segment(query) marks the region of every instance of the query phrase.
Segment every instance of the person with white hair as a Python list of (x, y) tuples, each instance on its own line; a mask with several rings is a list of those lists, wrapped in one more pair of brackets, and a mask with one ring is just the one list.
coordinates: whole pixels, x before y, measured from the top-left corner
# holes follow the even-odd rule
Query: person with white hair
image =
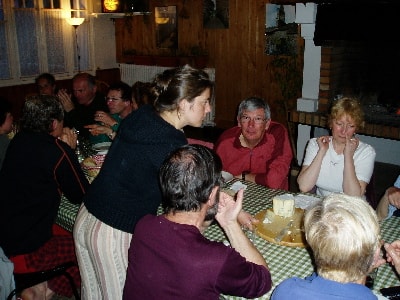
[(376, 213), (366, 201), (359, 197), (355, 197), (334, 193), (305, 212), (304, 224), (306, 239), (313, 253), (317, 272), (304, 279), (294, 277), (285, 280), (277, 286), (272, 295), (271, 300), (300, 299), (322, 299), (326, 300), (333, 299), (377, 299), (373, 292), (365, 286), (367, 275), (374, 269), (386, 262), (380, 255), (381, 240), (380, 235), (380, 229)]

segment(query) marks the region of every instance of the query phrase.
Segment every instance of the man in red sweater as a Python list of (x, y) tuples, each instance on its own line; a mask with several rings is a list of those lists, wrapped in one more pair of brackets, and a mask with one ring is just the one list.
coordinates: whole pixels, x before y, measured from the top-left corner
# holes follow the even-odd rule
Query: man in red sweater
[(263, 99), (252, 97), (244, 100), (240, 103), (237, 117), (238, 125), (225, 131), (216, 142), (215, 149), (221, 158), (223, 163), (223, 169), (238, 178), (276, 189), (283, 189), (288, 190), (288, 175), (291, 161), (293, 156), (286, 128), (282, 124), (271, 121), (270, 110), (269, 106)]

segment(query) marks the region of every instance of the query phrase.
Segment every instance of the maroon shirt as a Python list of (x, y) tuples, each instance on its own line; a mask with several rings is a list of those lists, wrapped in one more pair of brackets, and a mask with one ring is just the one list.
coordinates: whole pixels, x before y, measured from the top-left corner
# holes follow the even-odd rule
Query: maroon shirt
[(207, 300), (218, 299), (221, 293), (249, 298), (259, 297), (269, 291), (271, 287), (271, 277), (267, 268), (247, 261), (235, 250), (219, 242), (214, 242), (205, 238), (195, 226), (175, 223), (168, 220), (163, 216), (147, 215), (138, 222), (133, 237), (129, 251), (129, 260), (123, 298), (127, 300), (140, 299), (161, 299), (166, 300), (171, 299), (203, 299)]

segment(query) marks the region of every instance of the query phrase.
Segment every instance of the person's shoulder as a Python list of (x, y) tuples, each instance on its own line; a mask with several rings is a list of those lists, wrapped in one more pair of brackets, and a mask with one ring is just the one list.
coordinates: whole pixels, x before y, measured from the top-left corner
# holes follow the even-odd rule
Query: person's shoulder
[(376, 153), (375, 149), (370, 145), (360, 140), (357, 150), (358, 151), (362, 152), (366, 152), (374, 154)]
[(286, 130), (286, 128), (283, 124), (276, 121), (271, 120), (270, 123), (269, 128), (277, 130), (278, 129), (282, 130)]
[(309, 138), (308, 144), (311, 145), (318, 145), (317, 140), (317, 138), (311, 138), (310, 140)]
[(137, 222), (135, 230), (136, 229), (143, 227), (146, 228), (150, 225), (148, 224), (152, 224), (160, 222), (158, 220), (159, 216), (154, 215), (150, 214), (148, 214), (144, 216)]
[(145, 119), (149, 118), (153, 118), (154, 113), (154, 109), (152, 106), (148, 105), (144, 105), (133, 111), (123, 120), (125, 120), (124, 122), (126, 123), (132, 120), (135, 120), (139, 118)]
[(234, 138), (240, 135), (241, 131), (241, 128), (237, 126), (236, 126), (229, 128), (222, 132), (220, 136), (217, 141), (217, 143), (230, 139)]
[(271, 300), (276, 299), (284, 300), (287, 299), (293, 299), (293, 293), (300, 282), (304, 282), (306, 280), (296, 277), (291, 277), (293, 278), (288, 278), (279, 283), (272, 293)]
[(266, 130), (266, 134), (270, 134), (274, 136), (282, 136), (282, 137), (286, 135), (287, 131), (286, 127), (282, 124), (278, 122), (274, 121), (271, 120), (268, 129)]

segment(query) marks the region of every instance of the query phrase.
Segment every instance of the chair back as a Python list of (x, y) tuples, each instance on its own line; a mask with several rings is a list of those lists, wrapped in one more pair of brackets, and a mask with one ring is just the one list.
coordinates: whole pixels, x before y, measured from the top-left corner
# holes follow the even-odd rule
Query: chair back
[[(15, 289), (15, 284), (13, 274), (14, 266), (13, 264), (4, 253), (2, 248), (0, 246), (0, 299), (6, 299), (9, 294)], [(10, 298), (10, 300), (12, 299), (14, 298)]]
[(205, 146), (211, 149), (215, 148), (213, 143), (198, 139), (188, 138), (187, 139), (189, 144), (197, 144)]

